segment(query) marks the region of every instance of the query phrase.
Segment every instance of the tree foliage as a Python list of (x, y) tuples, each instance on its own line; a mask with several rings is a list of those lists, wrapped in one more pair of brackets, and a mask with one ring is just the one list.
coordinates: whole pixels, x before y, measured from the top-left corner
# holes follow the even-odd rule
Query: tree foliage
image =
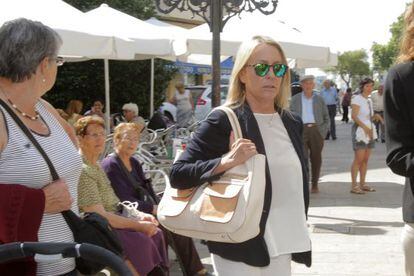
[[(55, 86), (52, 91), (46, 94), (46, 99), (58, 108), (64, 108), (70, 99), (78, 99), (83, 101), (85, 105), (85, 109), (88, 109), (94, 99), (104, 99), (105, 88), (104, 77), (104, 64), (103, 60), (90, 60), (82, 62), (66, 63), (59, 70)], [(127, 102), (134, 102), (138, 104), (140, 111), (140, 115), (146, 117), (149, 115), (150, 101), (150, 60), (138, 61), (118, 61), (111, 60), (109, 63), (111, 98), (111, 112), (119, 112), (123, 104)], [(107, 3), (109, 6), (136, 17), (143, 20), (155, 15), (155, 9), (153, 0), (65, 0), (66, 2), (83, 11), (87, 11), (98, 7), (103, 3)], [(172, 63), (157, 59), (155, 60), (154, 101), (155, 109), (161, 104), (165, 97), (165, 89), (175, 73), (175, 69), (170, 66), (165, 66)]]
[(358, 82), (361, 77), (365, 76), (370, 75), (370, 71), (367, 52), (363, 49), (359, 50), (347, 51), (343, 53), (338, 56), (338, 64), (334, 67), (326, 70), (326, 71), (339, 75), (344, 82), (346, 83), (347, 87)]
[(373, 53), (373, 70), (380, 73), (387, 71), (394, 63), (398, 55), (400, 42), (401, 40), (404, 25), (403, 14), (398, 17), (396, 22), (392, 23), (390, 27), (391, 37), (387, 44), (379, 44), (374, 42), (371, 49)]

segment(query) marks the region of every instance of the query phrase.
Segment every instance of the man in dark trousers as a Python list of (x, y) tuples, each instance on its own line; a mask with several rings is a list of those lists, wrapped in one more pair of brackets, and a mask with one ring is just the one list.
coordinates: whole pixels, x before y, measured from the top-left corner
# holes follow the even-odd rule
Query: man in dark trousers
[(313, 75), (304, 75), (301, 79), (302, 92), (292, 97), (290, 106), (290, 110), (301, 116), (304, 125), (303, 132), (303, 139), (306, 156), (308, 160), (310, 159), (312, 175), (311, 179), (312, 183), (311, 193), (319, 193), (318, 184), (322, 162), (322, 153), (325, 137), (329, 128), (330, 120), (327, 107), (322, 97), (314, 93), (313, 91), (315, 84)]
[(330, 121), (330, 128), (327, 134), (325, 140), (329, 140), (330, 135), (334, 141), (337, 139), (336, 134), (335, 120), (337, 103), (338, 99), (338, 96), (336, 88), (331, 85), (331, 81), (326, 79), (323, 83), (323, 87), (320, 94), (324, 100), (326, 105), (328, 109)]

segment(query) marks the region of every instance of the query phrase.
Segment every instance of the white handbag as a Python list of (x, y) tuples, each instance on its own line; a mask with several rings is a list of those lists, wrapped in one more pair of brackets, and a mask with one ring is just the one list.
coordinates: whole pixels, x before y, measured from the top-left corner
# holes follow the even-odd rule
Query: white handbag
[(140, 220), (141, 220), (141, 213), (138, 209), (138, 207), (139, 203), (137, 202), (124, 201), (118, 203), (118, 206), (122, 206), (122, 216), (129, 218), (136, 218)]
[[(169, 230), (180, 235), (212, 241), (230, 243), (240, 243), (256, 237), (260, 231), (260, 224), (263, 208), (266, 182), (265, 173), (265, 155), (257, 154), (244, 163), (229, 170), (222, 175), (220, 179), (210, 183), (205, 183), (200, 186), (191, 189), (181, 190), (172, 188), (167, 182), (166, 189), (158, 207), (157, 216), (160, 223)], [(234, 134), (235, 139), (243, 138), (238, 120), (234, 112), (229, 107), (217, 107), (226, 113), (230, 121)]]

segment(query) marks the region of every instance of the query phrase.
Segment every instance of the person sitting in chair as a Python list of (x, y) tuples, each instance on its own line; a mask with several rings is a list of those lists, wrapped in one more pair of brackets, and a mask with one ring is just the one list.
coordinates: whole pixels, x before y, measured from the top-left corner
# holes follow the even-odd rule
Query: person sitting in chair
[[(140, 129), (135, 123), (122, 123), (114, 129), (113, 143), (115, 153), (108, 156), (102, 162), (102, 168), (106, 173), (117, 196), (122, 201), (138, 202), (138, 209), (143, 212), (154, 215), (157, 215), (158, 199), (151, 185), (151, 180), (146, 178), (142, 168), (138, 160), (133, 156), (137, 149), (140, 136)], [(203, 266), (195, 247), (192, 239), (184, 236), (177, 235), (160, 226), (163, 231), (166, 240), (175, 251), (184, 270), (187, 275), (204, 275), (208, 272)]]

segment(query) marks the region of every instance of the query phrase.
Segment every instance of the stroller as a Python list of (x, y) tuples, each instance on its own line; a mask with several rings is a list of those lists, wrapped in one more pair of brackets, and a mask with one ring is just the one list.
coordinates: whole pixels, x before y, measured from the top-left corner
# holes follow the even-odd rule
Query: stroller
[(120, 276), (132, 276), (132, 274), (121, 258), (109, 251), (101, 247), (86, 243), (79, 244), (75, 243), (57, 243), (25, 242), (23, 243), (17, 242), (0, 245), (0, 263), (16, 260), (28, 257), (35, 257), (37, 261), (41, 262), (44, 261), (57, 261), (63, 258), (82, 258), (86, 260), (105, 264)]

